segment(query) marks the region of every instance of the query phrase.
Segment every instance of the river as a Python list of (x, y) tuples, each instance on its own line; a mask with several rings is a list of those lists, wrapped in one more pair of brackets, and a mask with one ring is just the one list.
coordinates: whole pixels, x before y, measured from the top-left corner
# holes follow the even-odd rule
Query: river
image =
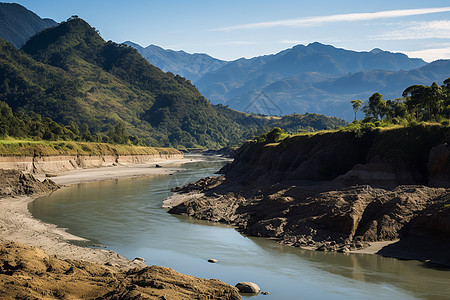
[[(403, 261), (376, 255), (329, 253), (304, 250), (279, 245), (272, 240), (244, 236), (231, 227), (181, 216), (171, 215), (161, 208), (162, 202), (170, 194), (170, 188), (211, 175), (227, 162), (213, 157), (203, 160), (184, 164), (182, 172), (169, 176), (159, 176), (151, 178), (129, 179), (80, 184), (65, 188), (31, 202), (29, 208), (34, 217), (63, 228), (68, 228), (68, 232), (89, 239), (89, 246), (101, 245), (105, 248), (115, 251), (129, 258), (144, 257), (147, 263), (169, 267), (186, 274), (204, 278), (216, 278), (233, 285), (240, 281), (251, 281), (257, 283), (263, 291), (269, 291), (269, 295), (258, 294), (250, 299), (445, 299), (450, 297), (450, 269), (431, 267), (417, 261)], [(208, 258), (218, 259), (217, 263), (207, 263)]]

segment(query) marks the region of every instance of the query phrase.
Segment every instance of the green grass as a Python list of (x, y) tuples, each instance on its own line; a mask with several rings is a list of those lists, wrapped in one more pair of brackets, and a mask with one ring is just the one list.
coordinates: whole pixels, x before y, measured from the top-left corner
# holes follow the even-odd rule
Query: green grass
[(38, 141), (8, 138), (6, 139), (0, 140), (0, 156), (42, 156), (65, 155), (146, 155), (169, 154), (181, 154), (178, 150), (171, 148), (150, 147), (127, 145), (116, 145), (104, 143), (79, 142), (71, 141)]

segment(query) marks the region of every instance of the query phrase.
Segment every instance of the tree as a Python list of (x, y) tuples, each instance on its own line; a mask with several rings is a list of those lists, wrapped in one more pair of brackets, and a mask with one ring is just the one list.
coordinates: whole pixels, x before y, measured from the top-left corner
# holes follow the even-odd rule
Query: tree
[(386, 114), (387, 110), (387, 106), (386, 102), (383, 98), (383, 96), (379, 93), (374, 93), (369, 99), (368, 103), (369, 104), (364, 107), (364, 111), (367, 117), (368, 116), (373, 116), (374, 118), (382, 120), (383, 118)]
[(114, 127), (109, 130), (108, 135), (110, 142), (116, 143), (119, 144), (127, 144), (129, 140), (128, 136), (126, 133), (125, 127), (124, 123), (120, 122), (117, 122)]
[(390, 120), (391, 121), (395, 118), (406, 118), (408, 114), (407, 106), (404, 102), (405, 98), (397, 98), (394, 100), (388, 100), (386, 101), (387, 109), (387, 116)]
[(428, 119), (431, 120), (433, 115), (440, 112), (442, 110), (442, 106), (444, 102), (444, 94), (442, 89), (437, 83), (433, 82), (432, 86), (413, 85), (405, 89), (402, 95), (407, 98), (407, 104), (410, 108), (415, 110), (417, 114), (422, 109), (426, 109), (428, 112)]
[(80, 130), (81, 139), (84, 141), (91, 141), (91, 133), (90, 133), (88, 125), (85, 123), (83, 123)]
[(450, 78), (447, 78), (447, 79), (442, 82), (446, 85), (447, 90), (448, 89), (450, 89)]
[(350, 102), (352, 105), (352, 107), (355, 113), (355, 120), (354, 118), (355, 122), (357, 119), (356, 117), (357, 113), (363, 102), (362, 100), (357, 99), (355, 100), (351, 100)]

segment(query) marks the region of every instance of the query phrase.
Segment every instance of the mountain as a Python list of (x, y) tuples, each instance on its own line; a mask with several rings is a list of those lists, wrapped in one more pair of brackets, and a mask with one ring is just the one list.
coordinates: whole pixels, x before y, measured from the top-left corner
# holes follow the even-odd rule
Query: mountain
[[(450, 60), (438, 60), (420, 68), (407, 71), (391, 71), (377, 70), (354, 73), (337, 78), (330, 78), (307, 82), (300, 76), (282, 79), (261, 89), (284, 113), (299, 112), (319, 112), (326, 115), (332, 115), (352, 121), (353, 111), (349, 104), (349, 100), (358, 99), (365, 101), (375, 92), (381, 93), (385, 99), (395, 99), (401, 97), (406, 87), (417, 84), (430, 85), (434, 82), (440, 84), (450, 76)], [(247, 105), (247, 99), (254, 99), (260, 92), (251, 91), (246, 94), (237, 96), (228, 102), (230, 106), (238, 109)]]
[(43, 19), (34, 13), (28, 10), (24, 7), (18, 4), (12, 3), (0, 3), (0, 38), (4, 39), (12, 43), (15, 47), (20, 48), (30, 37), (44, 29), (58, 25), (55, 21), (47, 18)]
[(193, 82), (199, 79), (206, 73), (214, 71), (225, 65), (228, 62), (214, 58), (206, 54), (202, 54), (198, 53), (190, 54), (183, 51), (176, 51), (162, 48), (154, 45), (150, 45), (145, 48), (139, 45), (129, 41), (128, 41), (123, 43), (138, 50), (138, 52), (152, 64), (166, 72), (171, 72), (182, 76)]
[[(422, 67), (427, 64), (421, 59), (410, 58), (403, 54), (375, 49), (369, 52), (358, 52), (341, 49), (315, 42), (306, 46), (299, 45), (276, 54), (257, 57), (250, 59), (239, 59), (229, 63), (217, 70), (207, 73), (195, 83), (204, 96), (214, 103), (224, 103), (235, 109), (254, 112), (251, 108), (251, 104), (263, 91), (278, 108), (282, 115), (294, 112), (313, 112), (344, 117), (351, 120), (352, 111), (348, 104), (350, 99), (348, 94), (344, 94), (322, 87), (339, 78), (350, 76), (355, 73), (368, 72), (379, 70), (386, 72), (404, 72)], [(365, 97), (378, 90), (367, 89), (358, 94)], [(347, 89), (358, 88), (353, 82), (347, 82), (345, 86), (339, 87)]]
[(272, 118), (241, 113), (222, 106), (213, 106), (186, 78), (170, 73), (165, 73), (145, 60), (135, 49), (126, 45), (106, 42), (100, 37), (96, 30), (83, 20), (74, 17), (56, 26), (42, 31), (34, 36), (19, 51), (6, 41), (0, 40), (0, 99), (4, 100), (15, 112), (19, 109), (37, 113), (66, 125), (73, 123), (78, 125), (87, 124), (92, 134), (108, 132), (120, 124), (129, 134), (139, 137), (148, 145), (182, 147), (218, 147), (234, 145), (272, 126), (282, 126), (291, 131), (310, 129), (334, 128), (347, 124), (342, 120), (313, 114), (303, 115), (294, 115), (287, 118)]

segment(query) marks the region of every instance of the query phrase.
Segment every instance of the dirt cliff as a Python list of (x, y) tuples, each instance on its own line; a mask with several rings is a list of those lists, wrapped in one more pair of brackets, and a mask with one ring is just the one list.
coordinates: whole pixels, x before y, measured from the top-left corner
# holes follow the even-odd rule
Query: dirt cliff
[[(238, 150), (234, 161), (220, 171), (226, 175), (215, 178), (207, 178), (174, 190), (176, 194), (164, 204), (171, 208), (169, 213), (184, 214), (197, 218), (236, 225), (243, 232), (251, 235), (275, 238), (284, 244), (325, 251), (336, 251), (345, 252), (364, 248), (376, 241), (419, 240), (424, 237), (439, 238), (440, 251), (436, 251), (436, 245), (430, 248), (425, 245), (416, 251), (409, 249), (410, 257), (431, 259), (437, 262), (450, 265), (450, 259), (437, 253), (450, 250), (450, 193), (448, 177), (450, 173), (447, 139), (450, 129), (440, 126), (418, 126), (411, 128), (371, 131), (359, 136), (349, 132), (340, 132), (300, 136), (289, 138), (275, 144), (248, 143)], [(399, 257), (400, 252), (405, 253), (405, 246), (393, 254), (384, 254)]]
[[(419, 125), (405, 128), (369, 130), (361, 133), (340, 131), (296, 136), (284, 140), (279, 143), (264, 144), (255, 142), (246, 143), (236, 152), (234, 161), (222, 169), (219, 173), (225, 174), (227, 178), (245, 184), (256, 181), (265, 182), (276, 182), (292, 180), (299, 180), (320, 181), (333, 180), (340, 176), (340, 180), (348, 185), (357, 184), (369, 184), (373, 186), (392, 187), (403, 184), (419, 184), (428, 185), (429, 181), (437, 184), (440, 178), (445, 178), (439, 182), (447, 185), (446, 175), (450, 173), (450, 164), (448, 140), (450, 133), (450, 128), (438, 125)], [(435, 177), (430, 178), (430, 174)]]
[(158, 162), (170, 159), (181, 159), (185, 156), (179, 151), (178, 153), (141, 154), (133, 155), (66, 155), (44, 156), (0, 156), (0, 169), (6, 169), (19, 170), (28, 173), (38, 174), (47, 173), (58, 173), (71, 170), (87, 168), (94, 168), (111, 166), (119, 164), (132, 164), (141, 163)]

